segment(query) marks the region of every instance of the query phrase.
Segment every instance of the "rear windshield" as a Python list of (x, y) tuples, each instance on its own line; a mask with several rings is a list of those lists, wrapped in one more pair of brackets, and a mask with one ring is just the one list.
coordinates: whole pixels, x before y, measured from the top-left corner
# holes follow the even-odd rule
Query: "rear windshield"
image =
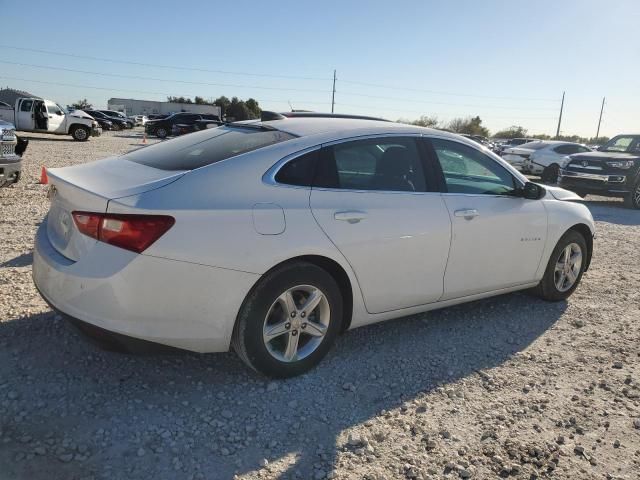
[(276, 130), (262, 130), (254, 128), (222, 126), (193, 133), (124, 154), (121, 158), (137, 163), (164, 170), (191, 170), (264, 147), (286, 141), (296, 137), (294, 135)]

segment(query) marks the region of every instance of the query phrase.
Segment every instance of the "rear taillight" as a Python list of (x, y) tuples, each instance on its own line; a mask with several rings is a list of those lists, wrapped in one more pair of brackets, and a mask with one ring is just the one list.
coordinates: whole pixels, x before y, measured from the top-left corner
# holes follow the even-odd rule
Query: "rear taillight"
[(97, 240), (122, 248), (139, 253), (144, 251), (172, 227), (175, 222), (174, 217), (160, 215), (103, 214), (99, 213), (76, 211), (72, 213), (76, 226), (80, 232)]

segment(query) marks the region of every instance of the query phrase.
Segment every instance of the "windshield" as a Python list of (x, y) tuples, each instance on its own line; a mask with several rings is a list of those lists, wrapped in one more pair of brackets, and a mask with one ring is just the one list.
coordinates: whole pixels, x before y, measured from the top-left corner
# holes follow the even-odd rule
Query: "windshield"
[(619, 136), (612, 139), (600, 148), (600, 151), (611, 152), (625, 152), (629, 153), (634, 152), (640, 152), (640, 136)]
[(127, 160), (155, 168), (166, 170), (191, 170), (264, 147), (289, 140), (296, 136), (276, 130), (264, 130), (256, 128), (223, 126), (216, 128), (204, 130), (133, 151), (120, 157)]

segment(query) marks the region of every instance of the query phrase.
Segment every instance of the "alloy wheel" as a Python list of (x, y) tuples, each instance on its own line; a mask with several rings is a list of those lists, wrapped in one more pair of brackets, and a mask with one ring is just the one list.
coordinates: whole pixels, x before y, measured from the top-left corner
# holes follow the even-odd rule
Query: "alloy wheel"
[(275, 300), (266, 315), (263, 327), (263, 342), (270, 355), (282, 362), (293, 362), (301, 360), (313, 353), (321, 344), (327, 332), (331, 318), (329, 303), (325, 294), (319, 289), (310, 285), (299, 285), (288, 289)]
[(582, 248), (576, 243), (570, 243), (562, 250), (556, 262), (554, 273), (554, 283), (559, 292), (566, 292), (575, 284), (579, 276), (582, 266)]

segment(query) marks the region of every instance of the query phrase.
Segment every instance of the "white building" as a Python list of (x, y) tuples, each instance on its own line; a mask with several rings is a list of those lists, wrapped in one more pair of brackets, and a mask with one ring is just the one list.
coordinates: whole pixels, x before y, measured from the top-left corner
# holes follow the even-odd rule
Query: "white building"
[(221, 118), (221, 108), (217, 106), (188, 103), (179, 103), (119, 98), (110, 98), (108, 101), (108, 109), (121, 112), (128, 116), (135, 115), (166, 114), (180, 112), (191, 112), (195, 113), (216, 115)]

